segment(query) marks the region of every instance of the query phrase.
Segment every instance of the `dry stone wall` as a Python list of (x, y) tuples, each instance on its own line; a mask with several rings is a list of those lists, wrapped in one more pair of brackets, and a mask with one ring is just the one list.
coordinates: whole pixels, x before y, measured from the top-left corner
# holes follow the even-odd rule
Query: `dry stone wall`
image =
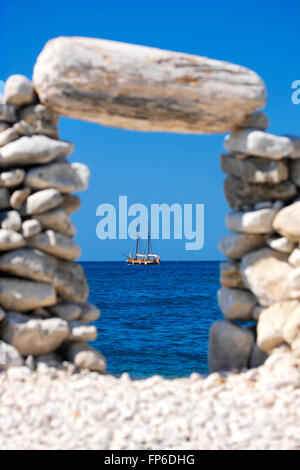
[(58, 115), (46, 106), (40, 103), (31, 81), (20, 75), (13, 75), (6, 82), (4, 100), (0, 105), (0, 370), (26, 362), (32, 369), (42, 362), (60, 367), (65, 361), (73, 363), (78, 368), (105, 372), (105, 358), (98, 352), (84, 343), (97, 337), (96, 327), (89, 324), (100, 316), (99, 310), (87, 301), (89, 291), (83, 268), (75, 261), (80, 255), (80, 248), (72, 239), (77, 232), (69, 216), (80, 207), (80, 198), (70, 193), (85, 190), (88, 184), (89, 169), (82, 163), (68, 163), (67, 158), (73, 151), (73, 144), (58, 139)]
[(227, 174), (224, 184), (225, 196), (232, 210), (226, 217), (226, 226), (232, 232), (220, 240), (219, 249), (229, 259), (221, 263), (220, 272), (221, 287), (218, 293), (218, 302), (225, 319), (214, 323), (210, 332), (209, 366), (211, 371), (237, 369), (260, 366), (275, 347), (283, 344), (287, 345), (298, 355), (300, 351), (300, 205), (299, 191), (300, 183), (300, 139), (272, 135), (266, 131), (268, 124), (268, 119), (262, 112), (252, 116), (251, 128), (237, 129), (226, 137), (224, 146), (228, 153), (221, 154), (221, 168)]

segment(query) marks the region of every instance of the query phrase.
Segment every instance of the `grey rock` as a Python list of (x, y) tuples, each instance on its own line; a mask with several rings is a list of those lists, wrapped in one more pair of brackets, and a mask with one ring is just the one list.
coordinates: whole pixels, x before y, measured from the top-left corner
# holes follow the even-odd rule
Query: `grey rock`
[(42, 214), (36, 214), (35, 217), (40, 222), (44, 229), (52, 229), (56, 231), (61, 233), (70, 238), (74, 237), (76, 234), (76, 228), (72, 222), (67, 212), (61, 208), (62, 206), (58, 207), (60, 208), (46, 212)]
[(55, 315), (69, 322), (71, 321), (78, 320), (80, 316), (81, 312), (81, 308), (79, 304), (74, 302), (63, 301), (48, 309)]
[(0, 225), (2, 229), (12, 230), (17, 232), (20, 231), (21, 225), (21, 218), (18, 212), (14, 210), (10, 210), (12, 211), (6, 211), (0, 212)]
[(6, 315), (5, 311), (0, 307), (0, 321), (1, 323), (4, 319)]
[(230, 135), (226, 135), (224, 146), (229, 152), (236, 153), (244, 153), (249, 155), (267, 158), (274, 160), (279, 160), (288, 155), (292, 152), (293, 148), (292, 142), (289, 138), (276, 136), (259, 130), (247, 129), (249, 130), (239, 130), (234, 132)]
[(247, 253), (260, 247), (264, 246), (265, 242), (265, 236), (260, 234), (233, 233), (224, 237), (219, 241), (218, 246), (219, 250), (226, 256), (230, 258), (236, 259), (240, 259)]
[(234, 209), (239, 210), (246, 204), (255, 205), (257, 202), (269, 200), (273, 201), (279, 199), (286, 201), (291, 199), (297, 194), (296, 186), (291, 182), (287, 180), (276, 184), (250, 183), (242, 180), (242, 179), (230, 175), (225, 179), (224, 188), (225, 196), (230, 206)]
[(0, 175), (0, 187), (6, 187), (4, 188), (14, 187), (19, 185), (24, 181), (25, 177), (25, 171), (22, 169), (12, 169), (10, 170), (1, 172)]
[(275, 208), (273, 207), (275, 203), (273, 203), (270, 201), (262, 201), (255, 204), (254, 207), (255, 210), (266, 209)]
[(55, 189), (45, 189), (30, 195), (26, 200), (26, 207), (25, 209), (27, 214), (40, 214), (48, 211), (58, 206), (62, 203), (62, 197), (59, 191)]
[(296, 158), (296, 159), (300, 157), (300, 140), (299, 136), (290, 135), (286, 135), (292, 142), (293, 146), (293, 150), (289, 153), (289, 157), (293, 159)]
[(8, 129), (0, 133), (0, 147), (1, 147), (7, 144), (16, 140), (20, 137), (19, 133), (12, 127), (9, 127)]
[(97, 331), (96, 327), (92, 325), (88, 325), (79, 321), (71, 321), (69, 324), (70, 331), (69, 335), (67, 339), (69, 341), (81, 341), (85, 342), (94, 341), (97, 337)]
[(61, 356), (57, 353), (56, 352), (52, 352), (52, 353), (41, 355), (35, 357), (35, 367), (38, 368), (39, 364), (43, 364), (47, 366), (48, 367), (53, 367), (57, 369), (61, 369), (62, 367), (62, 360)]
[(93, 348), (89, 346), (82, 342), (71, 341), (64, 344), (63, 349), (64, 355), (67, 360), (73, 363), (80, 369), (84, 369), (101, 372), (105, 372), (106, 366), (106, 361), (103, 355)]
[(236, 261), (232, 260), (227, 260), (220, 263), (220, 283), (222, 286), (229, 287), (244, 287), (243, 281), (239, 271), (240, 265), (240, 263)]
[(30, 165), (50, 162), (60, 156), (68, 156), (73, 150), (73, 145), (70, 143), (52, 139), (43, 135), (35, 135), (31, 136), (24, 136), (13, 142), (11, 142), (4, 146), (0, 150), (0, 167), (6, 167), (18, 165)]
[(240, 122), (238, 127), (248, 129), (257, 129), (264, 130), (268, 128), (270, 124), (269, 119), (264, 112), (256, 112), (245, 117), (245, 118), (241, 123)]
[(79, 246), (64, 235), (58, 232), (51, 230), (46, 230), (46, 231), (32, 237), (28, 239), (27, 244), (29, 247), (36, 248), (47, 253), (59, 258), (68, 260), (72, 260), (80, 257), (81, 251)]
[(11, 367), (15, 367), (22, 366), (24, 362), (24, 361), (20, 354), (16, 348), (0, 340), (0, 369), (8, 370)]
[(2, 328), (2, 337), (5, 342), (15, 347), (19, 352), (23, 356), (31, 355), (36, 356), (50, 353), (56, 350), (68, 336), (69, 332), (68, 324), (63, 320), (57, 318), (53, 318), (44, 320), (34, 318), (15, 312), (11, 312), (7, 314), (4, 326)]
[(71, 214), (75, 212), (80, 208), (81, 204), (80, 198), (78, 196), (74, 195), (65, 195), (67, 194), (63, 195), (63, 202), (60, 207), (65, 210), (68, 214)]
[(277, 211), (272, 208), (268, 208), (251, 211), (241, 211), (231, 212), (226, 215), (226, 227), (230, 230), (246, 233), (266, 234), (273, 232), (272, 223)]
[(224, 62), (182, 53), (174, 52), (98, 39), (74, 37), (59, 37), (48, 42), (39, 56), (34, 69), (34, 84), (41, 101), (53, 109), (59, 114), (112, 126), (139, 130), (196, 133), (226, 132), (239, 125), (246, 115), (264, 107), (266, 96), (264, 83), (255, 73), (243, 67)]
[(232, 370), (234, 369), (241, 370), (248, 367), (250, 362), (251, 354), (254, 344), (254, 336), (252, 332), (247, 329), (234, 324), (226, 320), (219, 320), (213, 324), (210, 330), (209, 353), (209, 360), (208, 360), (210, 372)]
[[(11, 274), (12, 275), (52, 284), (60, 296), (73, 302), (83, 302), (87, 299), (89, 292), (87, 283), (83, 269), (78, 263), (59, 260), (38, 250), (26, 249), (21, 249), (0, 255), (0, 271)], [(81, 306), (82, 311), (85, 310)]]
[(221, 154), (221, 168), (226, 173), (235, 176), (252, 183), (277, 183), (286, 180), (288, 177), (288, 169), (287, 162), (284, 160), (273, 161), (269, 159), (249, 156), (249, 157), (242, 159), (237, 158), (234, 154)]
[(2, 229), (0, 229), (0, 251), (10, 250), (19, 248), (24, 246), (25, 245), (25, 241), (21, 234), (18, 233), (12, 230)]
[(0, 120), (9, 123), (15, 123), (17, 120), (14, 108), (12, 106), (8, 106), (7, 104), (0, 103)]
[(13, 105), (19, 107), (27, 104), (32, 103), (36, 100), (36, 96), (34, 90), (33, 85), (30, 80), (26, 77), (22, 75), (15, 74), (10, 76), (5, 83), (4, 96), (6, 104)]
[(229, 320), (250, 321), (252, 318), (252, 313), (253, 309), (257, 302), (255, 296), (249, 291), (245, 289), (235, 288), (230, 288), (223, 286), (218, 291), (218, 303), (221, 310), (225, 318)]
[(9, 193), (7, 189), (8, 188), (0, 188), (0, 209), (5, 209), (9, 207)]
[[(6, 130), (12, 126), (8, 123), (0, 120), (0, 133)], [(1, 112), (1, 107), (0, 109), (0, 114)], [(1, 102), (0, 104), (1, 106)]]
[(87, 165), (77, 162), (75, 162), (70, 164), (77, 177), (80, 181), (82, 187), (84, 191), (88, 188), (88, 185), (90, 177), (90, 171)]
[(90, 172), (89, 171), (85, 164), (74, 164), (70, 165), (66, 163), (50, 163), (52, 164), (36, 167), (28, 171), (26, 178), (26, 184), (30, 187), (36, 190), (50, 188), (54, 188), (58, 190), (62, 193), (67, 193), (75, 191), (81, 191), (86, 190), (88, 179), (85, 174)]
[(264, 363), (268, 357), (268, 354), (264, 351), (256, 344), (255, 344), (252, 351), (250, 361), (250, 368), (257, 368), (264, 364)]
[(13, 125), (15, 130), (21, 135), (26, 135), (28, 136), (38, 134), (44, 135), (57, 140), (59, 139), (59, 135), (57, 127), (51, 123), (47, 121), (42, 120), (38, 120), (31, 124), (23, 120), (22, 120)]
[(23, 312), (31, 310), (37, 307), (50, 306), (56, 304), (56, 296), (54, 288), (49, 284), (38, 282), (34, 282), (26, 280), (14, 278), (8, 278), (2, 277), (0, 280), (0, 302), (3, 307), (8, 310), (14, 310)]
[(298, 159), (291, 160), (290, 163), (290, 177), (293, 183), (297, 185), (299, 188), (300, 184), (300, 158), (296, 158)]
[(84, 323), (88, 323), (96, 321), (100, 316), (100, 311), (97, 307), (90, 303), (86, 302), (77, 302), (77, 304), (80, 308), (81, 312), (80, 315), (79, 320)]
[(39, 103), (40, 104), (35, 104), (24, 107), (21, 109), (19, 115), (21, 120), (23, 120), (29, 124), (34, 125), (38, 121), (43, 121), (51, 123), (56, 126), (58, 123), (59, 116), (50, 108), (44, 105)]
[(42, 229), (42, 227), (39, 221), (40, 220), (34, 219), (27, 219), (29, 220), (25, 220), (22, 224), (22, 234), (24, 238), (29, 238), (34, 236), (40, 233)]

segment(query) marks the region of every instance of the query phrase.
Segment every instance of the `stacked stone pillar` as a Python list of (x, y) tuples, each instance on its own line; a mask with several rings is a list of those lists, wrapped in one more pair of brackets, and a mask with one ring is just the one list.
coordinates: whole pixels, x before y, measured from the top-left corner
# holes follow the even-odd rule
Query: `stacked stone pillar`
[(99, 317), (100, 311), (87, 301), (89, 291), (83, 268), (75, 261), (80, 255), (80, 249), (72, 239), (77, 232), (69, 216), (80, 207), (80, 198), (69, 193), (86, 190), (89, 178), (89, 169), (82, 163), (68, 163), (67, 158), (73, 150), (73, 144), (58, 139), (58, 117), (51, 109), (40, 103), (30, 80), (20, 75), (13, 75), (6, 82), (4, 100), (0, 105), (0, 370), (11, 366), (26, 363), (33, 369), (41, 362), (59, 366), (65, 361), (74, 363), (77, 368), (105, 372), (105, 359), (99, 352), (84, 343), (95, 339), (97, 335), (96, 327), (88, 324)]
[(275, 136), (267, 132), (268, 118), (262, 113), (252, 114), (244, 123), (243, 126), (226, 137), (224, 146), (228, 153), (221, 154), (221, 168), (227, 175), (224, 184), (225, 196), (232, 210), (226, 215), (226, 226), (232, 232), (220, 240), (219, 249), (228, 259), (220, 264), (220, 279), (221, 287), (218, 293), (218, 302), (225, 319), (214, 323), (210, 332), (209, 366), (211, 371), (241, 369), (260, 366), (273, 349), (283, 344), (297, 355), (300, 354), (300, 205), (299, 195), (300, 179), (300, 140), (290, 137)]

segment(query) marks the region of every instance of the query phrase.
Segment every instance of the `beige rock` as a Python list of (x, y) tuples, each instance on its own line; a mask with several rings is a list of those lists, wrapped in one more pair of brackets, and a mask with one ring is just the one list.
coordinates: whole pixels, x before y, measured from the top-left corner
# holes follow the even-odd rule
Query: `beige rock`
[(86, 175), (89, 171), (85, 164), (74, 164), (70, 165), (66, 163), (52, 163), (50, 164), (36, 167), (28, 171), (26, 178), (26, 185), (36, 190), (50, 188), (54, 188), (58, 190), (62, 193), (67, 193), (75, 191), (82, 191), (87, 188)]
[(0, 133), (0, 147), (1, 147), (7, 144), (16, 140), (20, 137), (19, 133), (12, 127), (9, 127), (8, 129)]
[(19, 185), (24, 181), (25, 175), (25, 171), (22, 169), (12, 169), (10, 170), (1, 172), (0, 175), (0, 187), (14, 187)]
[(80, 307), (81, 311), (80, 316), (79, 318), (80, 322), (87, 323), (93, 322), (97, 320), (100, 316), (100, 311), (97, 307), (90, 303), (86, 302), (79, 302), (76, 304)]
[(253, 309), (257, 302), (256, 298), (251, 292), (244, 289), (236, 288), (229, 288), (224, 286), (218, 290), (218, 303), (223, 314), (225, 318), (229, 320), (250, 321), (252, 318), (252, 313)]
[(78, 320), (80, 316), (81, 312), (81, 309), (78, 303), (65, 301), (63, 301), (50, 308), (51, 313), (69, 322), (71, 321)]
[(62, 197), (59, 191), (55, 189), (45, 189), (30, 195), (26, 200), (26, 207), (25, 209), (27, 214), (39, 214), (44, 213), (58, 206), (62, 203)]
[[(26, 249), (22, 249), (9, 252), (0, 256), (0, 271), (12, 275), (52, 284), (60, 296), (73, 302), (83, 302), (87, 299), (89, 292), (87, 283), (83, 269), (78, 263), (59, 260), (38, 250)], [(80, 307), (82, 311), (84, 307)]]
[(0, 229), (0, 251), (10, 250), (19, 248), (24, 246), (25, 245), (25, 241), (23, 237), (18, 233), (12, 230), (2, 229)]
[(224, 62), (182, 53), (98, 39), (74, 37), (59, 37), (48, 42), (39, 56), (34, 69), (34, 84), (41, 101), (55, 110), (58, 114), (112, 126), (146, 131), (159, 131), (193, 133), (208, 133), (225, 132), (237, 126), (243, 121), (245, 116), (264, 106), (266, 97), (264, 84), (255, 73), (243, 67)]
[(221, 168), (226, 173), (235, 176), (252, 183), (277, 183), (286, 180), (288, 177), (288, 168), (287, 163), (284, 159), (275, 161), (258, 157), (254, 157), (250, 156), (246, 158), (241, 159), (232, 154), (221, 154)]
[(90, 347), (82, 342), (69, 342), (64, 344), (63, 348), (64, 354), (67, 360), (74, 363), (79, 369), (86, 369), (100, 372), (104, 372), (106, 368), (106, 361), (103, 355), (96, 350)]
[(46, 231), (32, 237), (27, 241), (27, 246), (38, 249), (59, 258), (68, 260), (72, 260), (80, 257), (81, 251), (79, 246), (64, 235), (58, 232), (51, 230), (46, 230)]
[(285, 207), (279, 211), (273, 221), (273, 229), (282, 235), (295, 242), (300, 242), (300, 201), (296, 201), (290, 205)]
[(299, 248), (295, 248), (290, 255), (288, 259), (288, 261), (291, 265), (295, 267), (299, 267), (300, 265), (300, 250)]
[(295, 185), (288, 180), (275, 184), (250, 183), (231, 175), (224, 180), (224, 190), (226, 199), (231, 207), (238, 210), (242, 208), (245, 204), (249, 205), (253, 205), (261, 201), (271, 200), (271, 201), (279, 199), (286, 201), (293, 198), (297, 193)]
[(42, 227), (39, 221), (40, 220), (34, 219), (27, 219), (29, 220), (25, 220), (22, 224), (22, 234), (24, 238), (29, 238), (36, 235), (40, 233), (42, 229)]
[(12, 194), (9, 201), (10, 206), (18, 210), (22, 208), (22, 206), (30, 194), (31, 192), (30, 188), (24, 187), (26, 188), (18, 189), (20, 190), (15, 190)]
[(60, 207), (66, 211), (69, 214), (76, 212), (80, 207), (81, 205), (80, 199), (78, 196), (72, 195), (65, 195), (67, 194), (63, 195), (63, 202)]
[(24, 361), (17, 349), (10, 345), (0, 340), (0, 369), (8, 370), (11, 367), (15, 367), (22, 366), (24, 362)]
[(69, 335), (67, 339), (69, 341), (94, 341), (97, 337), (97, 331), (96, 327), (92, 325), (88, 325), (79, 321), (71, 321), (69, 324), (70, 331)]
[(4, 95), (6, 104), (17, 106), (22, 106), (35, 101), (36, 97), (34, 90), (33, 85), (29, 79), (23, 75), (19, 75), (15, 74), (10, 76), (7, 80), (5, 84)]
[(72, 222), (67, 212), (61, 208), (62, 206), (58, 208), (41, 214), (36, 214), (35, 217), (40, 222), (44, 229), (52, 229), (56, 231), (61, 233), (70, 238), (74, 237), (76, 234), (76, 228)]
[(73, 143), (55, 140), (43, 135), (34, 135), (32, 136), (24, 136), (13, 142), (7, 144), (0, 149), (0, 167), (6, 167), (19, 165), (24, 166), (51, 162), (59, 156), (68, 156), (73, 150)]
[(230, 135), (226, 135), (224, 146), (228, 151), (233, 153), (237, 152), (260, 157), (268, 158), (272, 160), (279, 160), (288, 155), (292, 152), (293, 148), (292, 142), (289, 138), (276, 136), (259, 130), (247, 129), (249, 130), (239, 130), (234, 132)]
[(69, 335), (69, 329), (66, 321), (56, 318), (42, 320), (34, 318), (15, 312), (10, 312), (7, 315), (2, 331), (2, 337), (5, 342), (15, 347), (22, 356), (31, 355), (36, 356), (50, 353), (56, 350)]
[(241, 128), (250, 129), (257, 129), (264, 130), (268, 128), (270, 124), (269, 119), (264, 112), (257, 112), (252, 114), (245, 117), (244, 121), (239, 124), (240, 129)]
[(209, 353), (209, 357), (208, 361), (209, 365), (209, 369), (211, 372), (218, 371), (222, 371), (236, 369), (240, 370), (249, 366), (252, 351), (254, 344), (254, 336), (252, 332), (247, 329), (234, 324), (226, 320), (220, 320), (213, 323), (213, 324), (210, 330)]
[(242, 278), (239, 271), (240, 265), (240, 263), (232, 260), (228, 260), (220, 263), (220, 282), (222, 286), (229, 287), (244, 287)]
[(233, 233), (224, 237), (219, 241), (218, 246), (219, 250), (226, 256), (230, 258), (237, 259), (241, 258), (248, 252), (256, 249), (265, 245), (265, 236), (260, 234), (251, 234), (237, 233)]
[(247, 254), (243, 258), (241, 263), (240, 270), (243, 280), (245, 286), (252, 291), (257, 298), (259, 303), (263, 306), (268, 306), (274, 303), (295, 297), (289, 282), (289, 276), (293, 270), (288, 261), (288, 255), (268, 248), (264, 248)]
[(269, 247), (280, 252), (286, 253), (289, 254), (293, 251), (295, 245), (292, 241), (285, 237), (280, 237), (276, 236), (278, 237), (272, 237), (267, 239), (266, 242)]
[(14, 278), (8, 278), (2, 277), (0, 280), (0, 303), (6, 310), (14, 310), (24, 312), (39, 307), (55, 305), (56, 301), (56, 296), (54, 288), (49, 284), (38, 282), (34, 282), (26, 280)]
[(272, 224), (274, 218), (277, 212), (276, 210), (267, 208), (251, 211), (239, 211), (231, 212), (226, 215), (226, 227), (230, 230), (246, 233), (266, 234), (273, 231)]
[(18, 212), (14, 210), (10, 211), (4, 211), (0, 213), (0, 225), (2, 229), (12, 230), (17, 232), (20, 230), (21, 226), (21, 218)]

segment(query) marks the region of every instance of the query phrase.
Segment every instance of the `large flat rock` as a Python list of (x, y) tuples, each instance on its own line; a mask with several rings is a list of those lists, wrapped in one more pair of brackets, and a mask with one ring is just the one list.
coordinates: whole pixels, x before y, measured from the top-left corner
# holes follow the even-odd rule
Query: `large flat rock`
[(266, 99), (266, 92), (264, 83), (256, 73), (242, 66), (198, 56), (105, 40), (79, 37), (58, 37), (47, 42), (36, 62), (33, 79), (35, 88), (41, 101), (59, 114), (70, 117), (99, 123), (110, 126), (146, 131), (159, 131), (189, 133), (223, 133), (238, 127), (255, 111), (264, 107)]

